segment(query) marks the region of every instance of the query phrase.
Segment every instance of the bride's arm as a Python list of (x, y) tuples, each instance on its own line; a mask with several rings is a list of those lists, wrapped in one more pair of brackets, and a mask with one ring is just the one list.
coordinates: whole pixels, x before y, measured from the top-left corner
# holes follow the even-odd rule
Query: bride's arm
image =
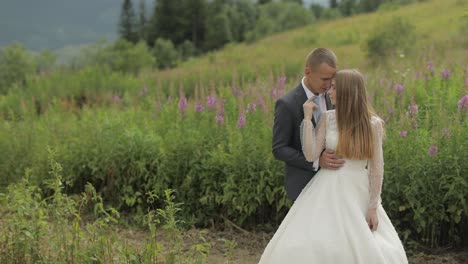
[(326, 126), (328, 113), (324, 112), (321, 116), (318, 126), (314, 128), (311, 121), (311, 117), (305, 116), (302, 122), (300, 131), (302, 148), (304, 155), (307, 161), (311, 162), (319, 159), (325, 144)]
[(369, 205), (369, 209), (376, 209), (380, 203), (380, 198), (382, 186), (384, 170), (384, 165), (382, 144), (383, 134), (383, 121), (380, 119), (374, 121), (373, 128), (373, 139), (374, 153), (372, 159), (369, 160), (369, 188), (370, 196)]

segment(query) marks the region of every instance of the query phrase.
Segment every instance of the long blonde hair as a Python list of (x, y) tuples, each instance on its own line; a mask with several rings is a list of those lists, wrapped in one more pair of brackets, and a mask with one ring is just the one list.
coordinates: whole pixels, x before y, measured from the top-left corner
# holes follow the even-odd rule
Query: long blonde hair
[(335, 74), (336, 92), (336, 116), (339, 136), (336, 153), (345, 157), (345, 158), (362, 160), (372, 158), (374, 151), (373, 137), (371, 119), (375, 114), (371, 106), (368, 102), (365, 83), (363, 75), (358, 70), (340, 70)]

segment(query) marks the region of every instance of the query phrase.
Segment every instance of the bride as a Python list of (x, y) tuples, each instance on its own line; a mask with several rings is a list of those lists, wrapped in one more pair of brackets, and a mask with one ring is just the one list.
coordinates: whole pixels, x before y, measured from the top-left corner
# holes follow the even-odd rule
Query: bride
[(321, 169), (302, 191), (264, 251), (259, 263), (272, 264), (330, 263), (399, 264), (408, 262), (403, 246), (397, 233), (382, 206), (380, 196), (383, 177), (383, 165), (382, 138), (384, 133), (382, 120), (373, 113), (367, 101), (366, 89), (363, 76), (356, 70), (340, 70), (335, 77), (336, 86), (332, 86), (329, 95), (336, 109), (325, 112), (316, 128), (313, 127), (311, 120), (317, 106), (311, 98), (304, 103), (304, 119), (301, 125), (301, 139), (304, 155), (308, 161), (316, 160), (324, 148), (333, 149), (339, 154), (345, 157), (346, 161), (343, 167), (337, 171)]

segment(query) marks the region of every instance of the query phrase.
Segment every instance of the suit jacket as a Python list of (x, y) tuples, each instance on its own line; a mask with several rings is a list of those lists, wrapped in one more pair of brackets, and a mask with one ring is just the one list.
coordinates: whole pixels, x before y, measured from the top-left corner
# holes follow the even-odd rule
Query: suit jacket
[[(294, 201), (299, 195), (302, 190), (316, 173), (313, 168), (313, 162), (307, 162), (303, 154), (300, 139), (300, 125), (304, 117), (303, 109), (303, 105), (308, 98), (301, 83), (296, 87), (278, 99), (275, 105), (275, 109), (273, 131), (272, 151), (275, 158), (285, 163), (285, 185), (288, 198)], [(327, 110), (334, 109), (327, 93), (325, 96)], [(313, 124), (316, 125), (315, 119), (312, 119)]]

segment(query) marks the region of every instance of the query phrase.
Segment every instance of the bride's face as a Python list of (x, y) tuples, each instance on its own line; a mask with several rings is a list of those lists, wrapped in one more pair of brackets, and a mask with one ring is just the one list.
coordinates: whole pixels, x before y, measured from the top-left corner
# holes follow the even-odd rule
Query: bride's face
[(335, 81), (333, 80), (330, 88), (328, 92), (331, 102), (334, 105), (336, 105), (336, 88)]

